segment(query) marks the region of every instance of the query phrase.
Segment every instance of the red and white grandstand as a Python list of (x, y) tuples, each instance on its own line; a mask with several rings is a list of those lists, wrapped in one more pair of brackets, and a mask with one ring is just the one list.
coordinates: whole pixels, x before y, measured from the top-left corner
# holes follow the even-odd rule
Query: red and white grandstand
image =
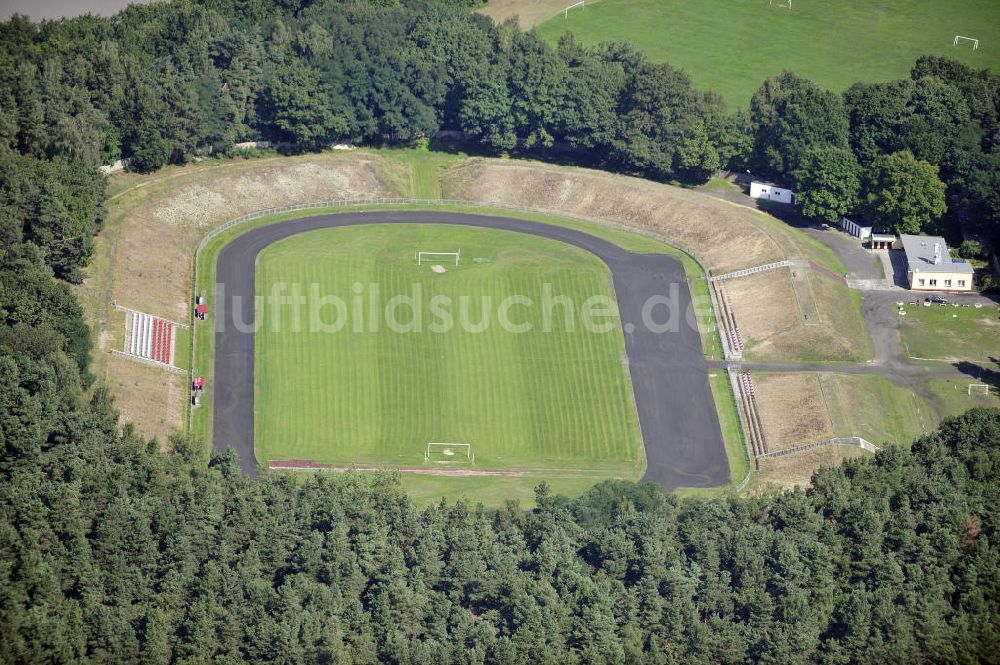
[(126, 309), (125, 340), (123, 353), (141, 359), (170, 366), (174, 366), (175, 334), (177, 323), (134, 310)]

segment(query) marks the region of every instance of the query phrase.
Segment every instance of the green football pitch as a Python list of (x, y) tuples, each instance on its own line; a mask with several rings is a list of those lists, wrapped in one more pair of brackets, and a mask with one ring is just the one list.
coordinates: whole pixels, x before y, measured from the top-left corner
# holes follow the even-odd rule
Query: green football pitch
[[(645, 456), (624, 351), (624, 339), (613, 307), (594, 319), (585, 327), (581, 315), (587, 299), (614, 303), (610, 272), (594, 255), (565, 244), (529, 235), (469, 227), (427, 224), (381, 224), (319, 230), (300, 234), (268, 246), (257, 258), (258, 329), (256, 336), (256, 454), (262, 465), (276, 459), (305, 459), (335, 465), (423, 466), (427, 442), (470, 443), (476, 466), (470, 465), (464, 447), (434, 448), (429, 468), (561, 472), (577, 476), (639, 479), (645, 469)], [(446, 255), (416, 264), (415, 251), (462, 251), (459, 267)], [(501, 304), (512, 295), (531, 300), (535, 305), (518, 304), (501, 313)], [(273, 296), (301, 296), (306, 305), (294, 306)], [(422, 314), (416, 320), (413, 307), (397, 296), (412, 298)]]
[[(789, 0), (712, 0), (601, 0), (556, 16), (539, 26), (540, 35), (553, 43), (568, 29), (586, 46), (605, 41), (628, 41), (656, 61), (666, 61), (689, 72), (698, 87), (720, 91), (731, 106), (745, 106), (764, 79), (787, 68), (830, 90), (842, 91), (855, 82), (888, 80), (907, 76), (917, 57), (927, 54), (945, 54), (977, 68), (1000, 70), (1000, 3), (995, 0), (966, 0), (959, 2), (931, 0), (793, 0), (791, 9), (777, 7)], [(952, 45), (956, 34), (979, 39), (979, 48), (973, 52), (970, 41)]]

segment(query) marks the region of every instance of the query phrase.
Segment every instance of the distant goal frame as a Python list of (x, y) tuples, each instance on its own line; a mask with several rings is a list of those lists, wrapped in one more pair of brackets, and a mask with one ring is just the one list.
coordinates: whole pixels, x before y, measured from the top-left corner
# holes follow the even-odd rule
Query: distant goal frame
[(460, 262), (460, 257), (461, 249), (453, 252), (431, 251), (419, 251), (415, 252), (414, 258), (418, 266), (423, 264), (424, 257), (445, 256), (450, 256), (454, 258), (455, 266), (459, 266)]
[(975, 393), (984, 395), (988, 397), (991, 393), (991, 386), (987, 384), (981, 383), (969, 383), (967, 387), (967, 393), (970, 398), (973, 394), (973, 389), (975, 388), (984, 389), (980, 391), (978, 389)]
[(580, 0), (580, 1), (565, 7), (562, 11), (563, 11), (564, 15), (564, 19), (568, 19), (568, 12), (572, 9), (576, 8), (580, 8), (581, 10), (585, 8), (585, 0)]
[(955, 35), (953, 42), (953, 46), (958, 46), (960, 40), (964, 40), (972, 42), (972, 50), (977, 51), (979, 47), (979, 39), (966, 36), (959, 35)]
[[(467, 460), (471, 465), (475, 465), (475, 454), (472, 450), (472, 444), (456, 442), (428, 442), (425, 447), (424, 454), (424, 464), (429, 464), (433, 450), (440, 448), (443, 454), (447, 455), (446, 451), (456, 448), (464, 448), (466, 453)], [(452, 460), (442, 460), (437, 463), (450, 463)]]

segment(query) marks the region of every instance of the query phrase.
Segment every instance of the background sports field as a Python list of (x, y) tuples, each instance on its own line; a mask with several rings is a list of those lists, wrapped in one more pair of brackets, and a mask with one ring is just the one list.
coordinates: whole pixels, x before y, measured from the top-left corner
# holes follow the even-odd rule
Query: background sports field
[[(888, 80), (907, 76), (917, 57), (926, 54), (947, 54), (975, 67), (1000, 70), (1000, 3), (995, 0), (964, 0), (955, 3), (942, 0), (793, 0), (793, 9), (777, 9), (764, 0), (606, 0), (588, 2), (584, 10), (571, 10), (567, 19), (561, 13), (540, 25), (540, 34), (553, 44), (567, 28), (586, 46), (609, 40), (630, 42), (656, 61), (666, 61), (689, 72), (697, 86), (721, 92), (731, 106), (745, 106), (765, 78), (788, 68), (824, 87), (841, 92), (856, 81)], [(951, 46), (956, 33), (980, 39), (980, 49), (973, 52), (969, 43)]]
[[(427, 441), (452, 441), (472, 443), (478, 469), (565, 470), (582, 476), (640, 478), (646, 462), (624, 354), (624, 339), (617, 323), (611, 333), (563, 332), (558, 308), (553, 333), (542, 332), (541, 308), (516, 307), (512, 319), (533, 323), (533, 333), (506, 333), (496, 323), (495, 304), (513, 293), (541, 301), (543, 283), (551, 283), (553, 293), (568, 295), (579, 307), (590, 295), (613, 295), (609, 271), (595, 256), (562, 243), (517, 233), (449, 226), (396, 224), (322, 230), (301, 234), (270, 245), (257, 259), (257, 293), (266, 296), (275, 282), (317, 284), (321, 294), (336, 294), (350, 302), (353, 284), (379, 284), (383, 301), (420, 283), (426, 303), (434, 294), (472, 297), (471, 320), (478, 321), (480, 296), (489, 294), (494, 304), (493, 323), (486, 332), (396, 333), (381, 325), (378, 332), (309, 332), (308, 313), (301, 311), (301, 332), (293, 332), (292, 307), (283, 307), (277, 323), (267, 306), (259, 310), (263, 323), (256, 337), (257, 451), (258, 461), (293, 458), (336, 464), (373, 464), (419, 467)], [(415, 249), (457, 250), (462, 248), (463, 264), (439, 275), (411, 260)], [(473, 257), (489, 258), (489, 263), (474, 263)], [(330, 308), (323, 320), (334, 319)]]

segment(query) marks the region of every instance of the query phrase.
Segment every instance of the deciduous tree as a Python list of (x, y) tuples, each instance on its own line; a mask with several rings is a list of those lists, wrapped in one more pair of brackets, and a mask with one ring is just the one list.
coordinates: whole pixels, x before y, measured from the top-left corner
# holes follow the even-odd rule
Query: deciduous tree
[(917, 159), (908, 150), (880, 157), (874, 161), (865, 177), (865, 207), (870, 220), (891, 229), (895, 232), (916, 234), (929, 229), (933, 223), (945, 213), (945, 187), (938, 177), (938, 169), (930, 163)]
[(846, 149), (823, 146), (810, 149), (804, 157), (802, 166), (794, 175), (796, 199), (805, 216), (833, 224), (859, 204), (860, 189), (860, 168), (852, 152)]

